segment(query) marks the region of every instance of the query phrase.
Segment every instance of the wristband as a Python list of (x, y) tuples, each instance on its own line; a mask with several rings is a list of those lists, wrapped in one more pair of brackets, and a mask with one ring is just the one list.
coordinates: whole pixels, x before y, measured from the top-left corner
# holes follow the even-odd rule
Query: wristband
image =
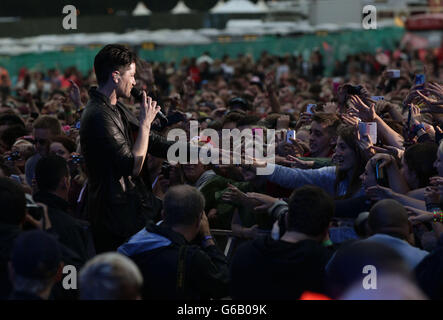
[(443, 223), (443, 211), (441, 210), (437, 210), (433, 211), (433, 220), (434, 222), (438, 222)]
[(213, 240), (213, 237), (211, 235), (207, 235), (206, 237), (205, 235), (202, 241), (202, 245), (206, 243), (208, 240)]

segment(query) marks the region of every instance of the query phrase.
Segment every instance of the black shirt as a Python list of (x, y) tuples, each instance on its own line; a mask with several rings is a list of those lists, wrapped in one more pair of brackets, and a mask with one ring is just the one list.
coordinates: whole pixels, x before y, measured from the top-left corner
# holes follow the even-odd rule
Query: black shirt
[(308, 291), (320, 293), (324, 293), (324, 283), (325, 267), (331, 256), (332, 252), (313, 240), (305, 240), (295, 243), (291, 243), (280, 240), (276, 241), (269, 237), (265, 237), (248, 242), (239, 247), (233, 259), (231, 267), (231, 295), (233, 299), (270, 299), (287, 300), (298, 299), (303, 292)]

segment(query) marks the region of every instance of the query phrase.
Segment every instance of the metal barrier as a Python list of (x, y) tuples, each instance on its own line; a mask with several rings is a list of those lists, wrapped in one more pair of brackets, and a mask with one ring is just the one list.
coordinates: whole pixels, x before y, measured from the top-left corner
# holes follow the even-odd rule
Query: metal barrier
[[(225, 256), (229, 259), (228, 260), (232, 257), (235, 247), (236, 244), (240, 238), (236, 237), (233, 232), (232, 230), (212, 229), (210, 230), (213, 236), (223, 236), (227, 237), (227, 242), (225, 247), (223, 251)], [(259, 230), (258, 233), (259, 236), (265, 236), (271, 233), (271, 231), (265, 230)]]

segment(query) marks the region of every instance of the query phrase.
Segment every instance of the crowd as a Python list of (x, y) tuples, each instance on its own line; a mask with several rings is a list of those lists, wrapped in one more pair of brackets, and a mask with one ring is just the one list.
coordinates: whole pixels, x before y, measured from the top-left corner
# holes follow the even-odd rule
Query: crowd
[[(0, 298), (7, 299), (331, 299), (443, 299), (443, 142), (443, 111), (442, 58), (431, 51), (420, 54), (407, 49), (353, 55), (337, 62), (331, 76), (325, 76), (324, 56), (315, 50), (308, 59), (298, 56), (274, 56), (264, 52), (255, 60), (247, 55), (214, 59), (208, 52), (197, 58), (184, 59), (180, 64), (137, 61), (137, 87), (145, 90), (162, 108), (169, 123), (153, 122), (152, 130), (165, 138), (170, 130), (180, 128), (188, 132), (187, 140), (201, 147), (211, 142), (205, 136), (190, 137), (190, 121), (197, 121), (200, 129), (211, 128), (221, 133), (223, 129), (250, 129), (266, 138), (268, 130), (275, 130), (275, 165), (257, 158), (247, 165), (175, 164), (151, 154), (147, 156), (145, 170), (139, 175), (153, 195), (149, 205), (149, 217), (116, 244), (112, 252), (91, 228), (97, 222), (95, 213), (87, 209), (87, 201), (94, 202), (88, 182), (95, 174), (86, 168), (80, 133), (92, 87), (98, 84), (95, 73), (82, 74), (72, 66), (62, 74), (57, 70), (33, 71), (23, 68), (17, 76), (0, 69)], [(69, 265), (79, 271), (78, 286), (67, 290), (62, 268)], [(377, 279), (366, 284), (378, 290), (368, 290), (365, 286), (366, 266), (375, 266)], [(132, 98), (122, 101), (135, 117), (139, 116), (141, 105)], [(257, 168), (272, 166), (273, 172), (268, 175), (257, 175)], [(98, 167), (117, 161), (97, 155)], [(119, 206), (118, 199), (111, 199), (112, 205)]]

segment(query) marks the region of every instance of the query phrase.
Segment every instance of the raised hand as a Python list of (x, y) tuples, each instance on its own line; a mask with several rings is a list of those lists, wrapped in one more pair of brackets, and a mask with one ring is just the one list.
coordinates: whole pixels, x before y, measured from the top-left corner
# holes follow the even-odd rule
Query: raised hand
[(422, 99), (431, 109), (431, 111), (439, 110), (442, 108), (443, 104), (443, 100), (439, 100), (429, 97), (425, 96), (424, 94), (419, 91), (416, 91), (417, 93)]
[(367, 122), (371, 122), (375, 120), (376, 116), (375, 107), (375, 103), (373, 103), (369, 106), (364, 103), (359, 96), (355, 95), (350, 96), (350, 100), (353, 106), (352, 105), (349, 109), (349, 115), (359, 117), (362, 121)]
[(416, 224), (426, 222), (431, 222), (433, 219), (433, 214), (430, 212), (425, 211), (412, 207), (408, 206), (404, 206), (410, 215), (409, 220), (410, 221), (414, 224)]
[(426, 87), (427, 91), (431, 93), (439, 99), (439, 100), (443, 100), (443, 86), (439, 84), (434, 82), (429, 82)]
[(376, 146), (372, 146), (373, 150), (375, 150), (377, 154), (382, 153), (394, 156), (395, 158), (400, 159), (403, 157), (404, 150), (393, 146), (389, 146), (383, 145), (382, 147)]
[(228, 190), (223, 193), (222, 198), (223, 201), (245, 205), (247, 204), (249, 199), (248, 198), (245, 193), (240, 190), (236, 187), (234, 185), (228, 184)]
[(366, 194), (371, 200), (376, 201), (382, 200), (385, 199), (391, 199), (394, 193), (392, 189), (380, 186), (381, 185), (375, 185), (377, 186), (373, 186), (366, 189)]
[(315, 162), (313, 161), (307, 161), (299, 159), (290, 155), (288, 155), (286, 160), (283, 163), (290, 166), (290, 167), (304, 169), (312, 169), (314, 165)]
[(425, 188), (424, 195), (425, 201), (428, 205), (430, 203), (434, 204), (439, 203), (440, 198), (439, 189), (437, 186), (429, 186)]
[(160, 106), (157, 106), (157, 102), (152, 100), (152, 98), (147, 96), (145, 91), (143, 91), (143, 95), (142, 102), (140, 108), (140, 125), (150, 128), (152, 122), (154, 121), (157, 114), (160, 110)]
[(357, 144), (362, 151), (366, 154), (367, 158), (369, 158), (374, 155), (376, 151), (372, 148), (374, 147), (373, 143), (369, 134), (364, 134), (366, 135), (361, 136), (359, 130), (357, 130)]
[(384, 167), (389, 167), (390, 165), (395, 164), (395, 160), (393, 156), (383, 153), (377, 153), (370, 159), (371, 163), (372, 166), (375, 167), (376, 162), (381, 161), (379, 168), (381, 169)]
[(278, 199), (265, 194), (250, 192), (246, 194), (249, 198), (250, 198), (257, 201), (259, 205), (255, 206), (254, 210), (258, 211), (265, 210), (269, 209)]
[(297, 130), (301, 127), (305, 125), (309, 125), (311, 123), (312, 119), (312, 115), (311, 115), (307, 113), (301, 113), (296, 125), (296, 130)]
[(355, 116), (349, 115), (351, 114), (343, 113), (340, 117), (343, 122), (348, 125), (354, 127), (358, 128), (359, 119)]
[(309, 145), (302, 141), (297, 139), (291, 138), (289, 138), (290, 143), (291, 143), (294, 145), (296, 154), (300, 156), (302, 156), (306, 153), (310, 151), (310, 149)]
[(68, 81), (71, 83), (71, 87), (69, 89), (69, 95), (76, 108), (79, 108), (81, 105), (81, 96), (80, 89), (76, 83), (74, 81), (70, 80)]
[(409, 106), (411, 107), (411, 124), (414, 125), (418, 125), (420, 123), (418, 119), (419, 119), (420, 113), (420, 108), (414, 104), (412, 102)]
[(437, 187), (439, 191), (440, 197), (443, 197), (443, 177), (435, 176), (430, 178), (430, 184), (435, 187)]

